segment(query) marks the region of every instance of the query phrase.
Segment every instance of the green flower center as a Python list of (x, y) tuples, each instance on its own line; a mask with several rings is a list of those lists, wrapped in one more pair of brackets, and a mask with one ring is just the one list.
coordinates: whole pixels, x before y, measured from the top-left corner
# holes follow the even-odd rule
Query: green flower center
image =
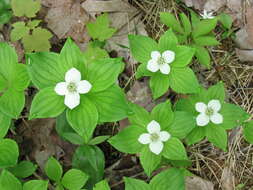
[(214, 114), (214, 110), (211, 108), (207, 108), (205, 113), (206, 113), (207, 116), (210, 116)]
[(158, 58), (157, 62), (159, 65), (166, 64), (166, 63), (165, 59), (161, 56), (162, 57)]
[(151, 140), (151, 141), (155, 142), (159, 140), (160, 137), (159, 136), (157, 133), (152, 133), (150, 138)]
[(70, 82), (67, 87), (68, 91), (71, 92), (76, 92), (77, 91), (77, 87), (75, 83), (71, 82)]

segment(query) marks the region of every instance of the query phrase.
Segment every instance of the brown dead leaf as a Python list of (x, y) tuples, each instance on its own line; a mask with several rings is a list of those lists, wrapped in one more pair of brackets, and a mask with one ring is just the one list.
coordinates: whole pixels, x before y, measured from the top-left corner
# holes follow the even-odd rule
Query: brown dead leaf
[(215, 11), (215, 12), (219, 10), (221, 7), (225, 6), (227, 2), (225, 1), (227, 0), (207, 0), (207, 1), (204, 6), (204, 9), (208, 11)]
[(148, 86), (148, 82), (146, 79), (144, 82), (136, 81), (135, 82), (131, 89), (128, 91), (127, 96), (128, 100), (145, 108), (150, 112), (155, 105), (155, 104), (152, 100), (151, 92)]
[(207, 0), (182, 0), (185, 2), (186, 6), (191, 7), (193, 7), (198, 10), (202, 10)]
[(221, 178), (221, 186), (223, 190), (231, 190), (235, 189), (235, 178), (230, 168), (226, 167), (223, 170)]
[(213, 186), (212, 182), (208, 181), (196, 176), (192, 177), (186, 177), (186, 190), (214, 190), (214, 184)]
[(241, 49), (253, 49), (253, 43), (251, 43), (249, 34), (245, 28), (240, 29), (236, 34), (236, 38), (235, 41), (237, 46)]
[(240, 61), (245, 62), (252, 62), (253, 60), (253, 49), (251, 50), (244, 50), (236, 48), (236, 53), (238, 57), (240, 60)]
[(89, 17), (85, 11), (81, 8), (80, 1), (66, 0), (52, 0), (54, 1), (42, 0), (43, 4), (49, 7), (49, 9), (47, 15), (45, 19), (48, 23), (48, 27), (56, 34), (59, 39), (62, 39), (67, 37), (70, 36), (77, 42), (84, 43), (82, 42), (87, 42), (90, 38), (88, 37), (85, 25), (89, 21)]
[(63, 159), (64, 163), (67, 167), (71, 165), (71, 156), (73, 153), (75, 146), (69, 143), (62, 140), (59, 136), (54, 130), (55, 123), (55, 119), (37, 119), (29, 121), (23, 121), (18, 128), (18, 133), (23, 137), (22, 148), (21, 150), (25, 150), (27, 155), (29, 155), (32, 160), (36, 160), (37, 164), (43, 169), (46, 161), (47, 161), (49, 156), (54, 156), (58, 159)]

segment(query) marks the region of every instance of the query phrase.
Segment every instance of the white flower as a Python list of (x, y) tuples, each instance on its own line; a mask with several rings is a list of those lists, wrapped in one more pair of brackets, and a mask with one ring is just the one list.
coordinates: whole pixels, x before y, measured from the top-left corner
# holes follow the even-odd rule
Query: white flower
[(221, 108), (221, 105), (219, 100), (210, 100), (207, 106), (204, 102), (199, 102), (195, 104), (195, 108), (200, 114), (198, 115), (196, 119), (198, 127), (199, 126), (206, 126), (210, 121), (214, 123), (215, 124), (221, 124), (223, 121), (223, 117), (219, 112)]
[(168, 132), (164, 131), (160, 131), (160, 127), (159, 123), (154, 120), (153, 120), (147, 125), (147, 129), (148, 133), (141, 134), (138, 139), (138, 141), (142, 144), (149, 144), (149, 147), (150, 151), (157, 155), (159, 155), (161, 152), (163, 148), (163, 142), (168, 141), (171, 136)]
[(210, 12), (208, 13), (204, 8), (203, 14), (199, 14), (201, 15), (203, 19), (213, 19), (214, 18), (213, 13), (214, 12)]
[(152, 72), (156, 72), (160, 70), (161, 73), (165, 74), (169, 74), (170, 70), (170, 68), (169, 64), (173, 62), (175, 58), (175, 53), (173, 51), (167, 50), (161, 54), (160, 52), (156, 51), (152, 51), (151, 54), (151, 59), (149, 60), (147, 65), (147, 69)]
[(88, 93), (91, 89), (92, 85), (86, 80), (81, 80), (81, 74), (77, 69), (73, 68), (72, 68), (66, 72), (65, 77), (65, 82), (61, 82), (57, 83), (54, 90), (58, 95), (65, 96), (64, 103), (68, 108), (72, 109), (79, 105), (80, 103), (80, 95), (78, 94), (83, 94)]

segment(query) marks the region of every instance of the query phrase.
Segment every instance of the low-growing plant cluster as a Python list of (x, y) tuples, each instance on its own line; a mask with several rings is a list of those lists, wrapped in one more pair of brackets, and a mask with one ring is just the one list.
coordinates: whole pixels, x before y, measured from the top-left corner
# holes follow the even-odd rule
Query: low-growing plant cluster
[[(0, 181), (0, 189), (7, 190), (42, 190), (51, 189), (62, 190), (66, 189), (71, 190), (91, 189), (96, 190), (109, 190), (110, 188), (104, 176), (105, 159), (102, 151), (97, 145), (107, 140), (111, 146), (123, 153), (138, 155), (142, 166), (146, 174), (149, 178), (148, 182), (128, 177), (124, 178), (126, 190), (144, 189), (149, 190), (185, 190), (185, 177), (194, 175), (186, 169), (191, 165), (191, 161), (188, 157), (186, 147), (199, 142), (205, 138), (215, 146), (227, 152), (227, 131), (239, 126), (243, 127), (246, 140), (253, 144), (253, 122), (249, 121), (250, 115), (238, 106), (227, 102), (225, 86), (220, 82), (206, 89), (200, 85), (197, 78), (191, 67), (194, 57), (201, 64), (208, 68), (212, 66), (207, 46), (214, 46), (220, 43), (215, 36), (214, 29), (220, 22), (224, 30), (224, 38), (232, 35), (231, 28), (232, 22), (228, 15), (213, 16), (206, 12), (200, 17), (191, 10), (190, 19), (183, 13), (179, 14), (180, 20), (170, 13), (160, 13), (161, 21), (169, 28), (157, 41), (146, 36), (136, 35), (129, 35), (130, 50), (133, 56), (140, 64), (135, 74), (135, 78), (149, 77), (149, 84), (154, 100), (169, 92), (173, 91), (179, 94), (184, 94), (184, 98), (179, 99), (175, 102), (168, 99), (164, 102), (157, 104), (150, 113), (142, 107), (127, 101), (124, 92), (117, 82), (119, 76), (124, 70), (125, 64), (121, 58), (111, 58), (104, 48), (106, 41), (117, 31), (109, 26), (109, 19), (107, 14), (100, 15), (96, 21), (87, 25), (88, 32), (92, 39), (89, 43), (86, 51), (82, 52), (79, 48), (71, 39), (67, 39), (60, 53), (46, 52), (51, 48), (48, 39), (52, 36), (50, 32), (40, 27), (40, 20), (32, 20), (40, 8), (39, 1), (12, 0), (12, 9), (15, 16), (23, 16), (27, 17), (24, 22), (17, 22), (12, 25), (11, 41), (21, 40), (26, 51), (25, 64), (19, 63), (15, 50), (8, 43), (0, 43), (0, 166), (1, 170)], [(13, 119), (18, 119), (25, 105), (25, 90), (29, 87), (35, 87), (38, 91), (33, 99), (29, 114), (29, 120), (37, 118), (56, 118), (56, 131), (65, 140), (77, 145), (72, 161), (72, 168), (66, 171), (54, 157), (50, 157), (42, 169), (45, 175), (40, 179), (35, 180), (31, 177), (37, 169), (36, 165), (29, 161), (19, 161), (19, 149), (17, 143), (6, 136), (11, 125)], [(130, 124), (113, 136), (93, 136), (95, 128), (100, 124), (119, 121), (127, 117)], [(12, 11), (5, 0), (0, 10), (4, 10), (0, 15), (2, 22), (7, 22)], [(153, 175), (156, 169), (163, 169), (159, 174)], [(20, 9), (24, 4), (28, 7)]]

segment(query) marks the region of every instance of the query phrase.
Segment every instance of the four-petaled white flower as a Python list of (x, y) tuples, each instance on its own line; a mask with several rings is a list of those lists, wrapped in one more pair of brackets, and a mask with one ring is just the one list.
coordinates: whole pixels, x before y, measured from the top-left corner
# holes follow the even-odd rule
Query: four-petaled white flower
[(200, 13), (200, 15), (201, 15), (203, 19), (213, 19), (214, 18), (213, 13), (214, 12), (210, 12), (208, 13), (204, 8), (203, 14)]
[(76, 107), (80, 104), (80, 94), (84, 94), (89, 92), (91, 89), (92, 85), (86, 80), (81, 80), (81, 73), (76, 69), (74, 68), (72, 68), (66, 72), (65, 77), (65, 82), (61, 82), (57, 83), (55, 87), (55, 91), (58, 95), (65, 96), (64, 103), (68, 108), (72, 109)]
[(219, 112), (221, 108), (221, 105), (219, 100), (210, 100), (207, 106), (204, 102), (199, 102), (195, 104), (195, 109), (201, 113), (197, 116), (196, 121), (198, 126), (206, 126), (210, 121), (214, 123), (215, 124), (221, 124), (223, 121), (223, 117)]
[(149, 60), (147, 65), (147, 69), (152, 72), (156, 72), (160, 70), (161, 73), (165, 74), (169, 74), (170, 72), (170, 66), (169, 64), (173, 62), (175, 58), (175, 53), (173, 51), (167, 50), (168, 51), (164, 51), (161, 55), (161, 53), (157, 51), (152, 51), (151, 54), (151, 60)]
[(157, 155), (159, 155), (163, 149), (163, 142), (165, 142), (169, 140), (171, 136), (167, 131), (161, 131), (159, 123), (154, 120), (153, 120), (147, 125), (147, 129), (148, 133), (141, 134), (138, 139), (138, 141), (142, 144), (149, 144), (149, 147), (150, 151)]

